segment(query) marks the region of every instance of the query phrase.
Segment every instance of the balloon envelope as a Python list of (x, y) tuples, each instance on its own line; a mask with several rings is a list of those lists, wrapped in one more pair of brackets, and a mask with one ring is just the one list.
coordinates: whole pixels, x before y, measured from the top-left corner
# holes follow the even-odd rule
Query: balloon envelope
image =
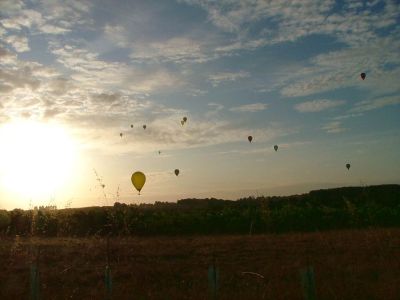
[(122, 138), (123, 134), (124, 133), (120, 133), (120, 137)]
[(176, 176), (178, 176), (180, 171), (178, 170), (180, 169), (175, 169), (175, 171), (174, 172)]
[(146, 129), (147, 126), (145, 125), (143, 125), (143, 129)]
[(349, 171), (350, 167), (350, 164), (348, 163), (347, 162), (346, 167)]
[(130, 127), (133, 128), (133, 124), (131, 124)]
[(277, 151), (278, 149), (278, 145), (274, 145), (274, 150)]
[(363, 81), (366, 77), (366, 73), (361, 73), (360, 76), (362, 79)]
[(146, 181), (146, 178), (143, 172), (137, 171), (138, 172), (134, 172), (131, 177), (131, 181), (134, 187), (138, 190), (139, 194), (144, 185)]
[(183, 117), (183, 121), (186, 122), (187, 121), (187, 117)]
[(251, 144), (253, 137), (252, 136), (248, 136), (248, 140)]

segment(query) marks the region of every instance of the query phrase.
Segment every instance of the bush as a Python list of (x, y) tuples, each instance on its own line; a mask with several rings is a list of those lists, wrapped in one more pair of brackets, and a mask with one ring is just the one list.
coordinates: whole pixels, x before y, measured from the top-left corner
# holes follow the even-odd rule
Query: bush
[(5, 232), (10, 224), (11, 224), (11, 219), (9, 213), (5, 210), (0, 210), (0, 232)]

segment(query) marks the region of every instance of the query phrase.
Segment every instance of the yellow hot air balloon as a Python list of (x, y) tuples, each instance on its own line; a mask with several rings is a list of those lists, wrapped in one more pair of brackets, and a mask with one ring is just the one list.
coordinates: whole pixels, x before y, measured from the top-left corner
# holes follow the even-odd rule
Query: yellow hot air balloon
[(143, 172), (138, 171), (134, 173), (133, 173), (131, 177), (131, 180), (134, 187), (138, 190), (140, 196), (140, 191), (141, 191), (146, 181), (146, 178)]

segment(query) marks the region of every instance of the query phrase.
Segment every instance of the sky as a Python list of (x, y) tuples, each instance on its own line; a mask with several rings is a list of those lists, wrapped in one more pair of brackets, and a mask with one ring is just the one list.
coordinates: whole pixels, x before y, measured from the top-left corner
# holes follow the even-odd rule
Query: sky
[[(400, 5), (398, 1), (232, 0), (122, 1), (0, 0), (0, 126), (3, 132), (0, 150), (0, 209), (27, 208), (36, 205), (55, 205), (59, 208), (111, 205), (115, 202), (136, 203), (210, 197), (233, 199), (249, 196), (290, 195), (316, 189), (345, 186), (400, 183)], [(147, 180), (140, 196), (131, 184), (131, 173), (142, 170)], [(182, 127), (181, 120), (185, 115), (189, 119)], [(38, 186), (45, 187), (40, 194), (35, 192)], [(61, 181), (54, 186), (50, 183), (57, 178)], [(175, 176), (174, 169), (180, 169), (180, 176)], [(360, 77), (361, 72), (367, 73), (364, 81)]]

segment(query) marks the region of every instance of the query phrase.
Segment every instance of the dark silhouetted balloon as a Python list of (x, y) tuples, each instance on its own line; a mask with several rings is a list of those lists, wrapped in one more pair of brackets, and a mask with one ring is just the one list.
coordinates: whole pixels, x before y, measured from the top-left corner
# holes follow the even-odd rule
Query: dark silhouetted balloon
[(278, 145), (274, 145), (274, 150), (277, 151), (278, 149)]
[(347, 162), (346, 167), (349, 171), (351, 165), (348, 163)]
[(248, 136), (248, 141), (251, 143), (253, 139), (253, 137), (252, 136)]
[(158, 151), (158, 154), (161, 154), (161, 151)]
[(122, 138), (123, 134), (124, 133), (120, 133), (120, 137)]
[(174, 172), (176, 176), (178, 176), (180, 171), (178, 170), (180, 169), (175, 169)]
[(183, 117), (183, 121), (186, 122), (187, 122), (187, 117)]
[(142, 172), (138, 171), (138, 172), (133, 173), (131, 177), (131, 181), (134, 187), (138, 190), (140, 196), (140, 192), (144, 185), (146, 181), (146, 177), (145, 176)]
[(146, 129), (147, 126), (145, 125), (143, 125), (143, 129)]
[(366, 73), (361, 73), (360, 76), (362, 79), (363, 81), (366, 77)]
[(134, 127), (132, 123), (130, 126), (132, 129)]

